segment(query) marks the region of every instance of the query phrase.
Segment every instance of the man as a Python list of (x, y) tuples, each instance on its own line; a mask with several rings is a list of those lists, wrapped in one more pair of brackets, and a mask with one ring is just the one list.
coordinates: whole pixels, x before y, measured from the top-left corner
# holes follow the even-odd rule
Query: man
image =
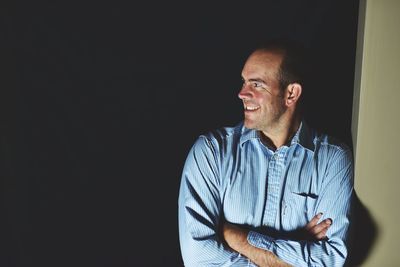
[(304, 63), (295, 46), (277, 42), (257, 49), (249, 56), (242, 70), (243, 85), (238, 95), (244, 105), (244, 122), (232, 128), (225, 128), (200, 136), (189, 153), (183, 170), (179, 196), (179, 232), (182, 255), (185, 266), (342, 266), (346, 261), (353, 177), (352, 153), (349, 149), (326, 135), (318, 133), (308, 127), (301, 115), (300, 102), (303, 91), (303, 75)]

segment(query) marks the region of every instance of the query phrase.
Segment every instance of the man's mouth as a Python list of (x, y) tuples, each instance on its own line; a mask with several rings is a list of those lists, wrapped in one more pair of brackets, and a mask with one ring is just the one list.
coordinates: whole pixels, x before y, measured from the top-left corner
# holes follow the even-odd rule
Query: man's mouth
[(261, 107), (259, 106), (246, 106), (244, 107), (245, 111), (255, 111), (259, 109)]

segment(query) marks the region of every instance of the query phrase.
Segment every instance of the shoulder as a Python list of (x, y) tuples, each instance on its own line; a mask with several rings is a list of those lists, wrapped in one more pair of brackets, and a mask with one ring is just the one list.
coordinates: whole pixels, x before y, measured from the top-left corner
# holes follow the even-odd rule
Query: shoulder
[(350, 150), (349, 146), (337, 138), (333, 136), (329, 135), (325, 133), (322, 133), (315, 131), (315, 135), (314, 142), (319, 145), (324, 147), (328, 147), (335, 150), (340, 151), (350, 151)]
[(299, 141), (302, 146), (309, 149), (312, 153), (313, 152), (316, 158), (320, 158), (322, 156), (327, 156), (331, 157), (335, 155), (342, 154), (351, 155), (351, 149), (343, 142), (337, 138), (324, 132), (322, 132), (315, 128), (309, 126), (304, 120), (300, 129), (299, 137)]
[(194, 143), (188, 156), (186, 163), (186, 165), (191, 166), (192, 164), (204, 166), (213, 166), (215, 169), (215, 173), (228, 161), (230, 160), (233, 155), (232, 151), (236, 150), (235, 149), (235, 144), (239, 143), (241, 132), (241, 125), (239, 124), (233, 127), (222, 127), (218, 129), (213, 130), (200, 135)]
[(335, 162), (340, 162), (340, 164), (352, 165), (353, 161), (353, 156), (351, 148), (346, 144), (337, 138), (327, 134), (315, 132), (314, 139), (314, 143), (318, 156), (321, 161), (326, 161), (326, 163), (331, 164)]
[(207, 146), (213, 149), (218, 150), (237, 144), (240, 140), (241, 135), (243, 130), (243, 123), (241, 122), (234, 126), (228, 127), (222, 127), (205, 133), (200, 135), (196, 141), (194, 146)]

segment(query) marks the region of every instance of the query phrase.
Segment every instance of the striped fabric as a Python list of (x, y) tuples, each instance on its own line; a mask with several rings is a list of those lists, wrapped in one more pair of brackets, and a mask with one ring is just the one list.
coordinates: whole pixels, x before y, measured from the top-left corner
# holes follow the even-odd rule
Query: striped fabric
[[(284, 146), (275, 151), (268, 149), (261, 141), (257, 131), (245, 128), (242, 123), (233, 128), (225, 128), (199, 137), (189, 152), (182, 174), (178, 203), (179, 209), (179, 234), (182, 256), (186, 266), (254, 266), (247, 258), (227, 248), (221, 241), (218, 230), (223, 219), (229, 222), (249, 227), (248, 242), (254, 246), (270, 251), (286, 262), (295, 266), (343, 266), (347, 255), (346, 245), (350, 218), (350, 205), (353, 188), (353, 167), (351, 151), (344, 145), (325, 135), (320, 135), (310, 129), (303, 120), (298, 131), (291, 141), (290, 146)], [(293, 233), (304, 226), (319, 212), (324, 213), (321, 219), (330, 218), (334, 221), (327, 233), (328, 240), (313, 242), (296, 239)]]

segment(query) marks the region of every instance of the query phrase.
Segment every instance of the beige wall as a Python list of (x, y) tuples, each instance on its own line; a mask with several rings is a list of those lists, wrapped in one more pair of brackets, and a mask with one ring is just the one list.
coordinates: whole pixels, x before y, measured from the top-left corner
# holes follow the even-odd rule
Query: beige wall
[(361, 201), (370, 212), (379, 229), (379, 235), (368, 257), (362, 266), (400, 266), (400, 0), (360, 0), (360, 10), (355, 82), (352, 131), (355, 154), (355, 188)]

